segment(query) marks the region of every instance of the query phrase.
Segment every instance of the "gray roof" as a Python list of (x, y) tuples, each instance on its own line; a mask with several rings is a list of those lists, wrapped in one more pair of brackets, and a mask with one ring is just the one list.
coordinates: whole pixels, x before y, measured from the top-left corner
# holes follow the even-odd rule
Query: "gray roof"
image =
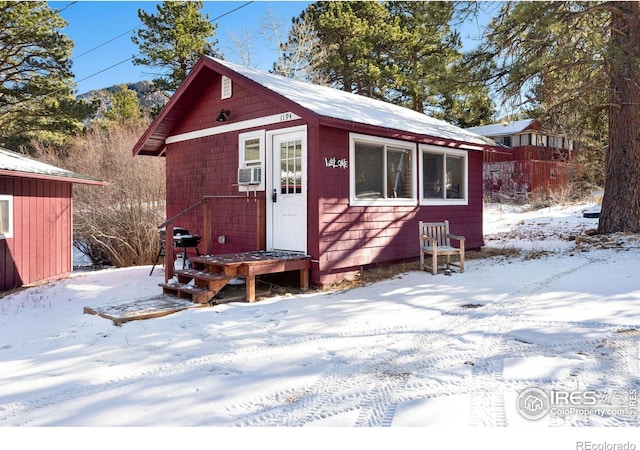
[(75, 183), (92, 184), (105, 184), (101, 181), (90, 177), (80, 175), (70, 171), (32, 159), (22, 154), (11, 151), (0, 147), (0, 174), (16, 176), (24, 176), (34, 178), (61, 179)]
[(472, 131), (463, 129), (444, 121), (436, 119), (404, 107), (325, 86), (316, 85), (309, 82), (289, 78), (274, 74), (252, 69), (226, 61), (209, 57), (217, 63), (232, 70), (320, 116), (402, 131), (469, 143), (483, 145), (497, 145), (493, 141)]

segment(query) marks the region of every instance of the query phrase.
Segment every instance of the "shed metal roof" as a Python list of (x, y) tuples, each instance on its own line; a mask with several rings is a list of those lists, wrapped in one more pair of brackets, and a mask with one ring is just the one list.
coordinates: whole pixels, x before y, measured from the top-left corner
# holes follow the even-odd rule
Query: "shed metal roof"
[(45, 163), (36, 160), (19, 153), (2, 148), (0, 148), (0, 175), (19, 176), (30, 178), (34, 178), (58, 180), (68, 181), (73, 183), (102, 185), (107, 183), (90, 177), (77, 174), (73, 172)]

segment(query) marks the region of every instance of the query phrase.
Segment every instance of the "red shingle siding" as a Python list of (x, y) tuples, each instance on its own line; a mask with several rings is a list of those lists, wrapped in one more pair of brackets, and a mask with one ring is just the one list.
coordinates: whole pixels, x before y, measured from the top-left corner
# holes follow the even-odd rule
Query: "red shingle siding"
[[(237, 151), (231, 151), (227, 149), (237, 149), (237, 135), (230, 134), (206, 137), (171, 145), (167, 150), (166, 170), (168, 174), (167, 181), (167, 216), (172, 217), (200, 200), (205, 196), (240, 196), (235, 186), (238, 163)], [(256, 250), (256, 213), (257, 203), (250, 199), (243, 198), (233, 199), (222, 198), (211, 200), (210, 207), (212, 214), (211, 253), (222, 253)], [(177, 220), (174, 225), (188, 229), (190, 233), (203, 235), (203, 208), (198, 208)], [(226, 244), (222, 245), (218, 244), (218, 237), (222, 235), (226, 236)], [(208, 253), (207, 249), (201, 248), (202, 252)]]
[[(203, 92), (195, 106), (185, 115), (183, 120), (171, 134), (174, 135), (214, 127), (244, 120), (281, 113), (287, 111), (265, 98), (244, 88), (237, 83), (233, 83), (233, 97), (223, 100), (221, 98), (220, 83), (221, 77), (216, 74), (212, 74), (212, 82), (208, 89)], [(215, 122), (222, 109), (230, 111), (227, 122)]]
[[(310, 176), (315, 173), (317, 179), (322, 180), (319, 184), (319, 216), (318, 253), (312, 255), (317, 261), (311, 280), (319, 285), (329, 283), (345, 272), (356, 270), (366, 265), (416, 259), (419, 255), (417, 230), (419, 221), (436, 221), (449, 220), (452, 233), (465, 235), (467, 248), (478, 248), (483, 245), (482, 226), (482, 152), (469, 152), (469, 203), (465, 206), (349, 206), (349, 169), (326, 167), (324, 158), (349, 159), (349, 132), (342, 130), (322, 128), (319, 153), (316, 166), (310, 166)], [(309, 234), (310, 245), (316, 237)]]
[[(238, 151), (239, 134), (249, 130), (243, 130), (170, 144), (167, 148), (166, 157), (167, 183), (167, 217), (170, 218), (197, 202), (204, 196), (241, 196), (237, 199), (211, 199), (212, 223), (211, 246), (209, 250), (200, 247), (201, 252), (224, 253), (259, 250), (257, 208), (264, 207), (264, 202), (255, 202), (252, 194), (247, 198), (245, 194), (239, 192), (237, 187)], [(221, 109), (232, 111), (226, 124), (286, 112), (283, 108), (276, 105), (234, 83), (232, 99), (220, 100), (220, 76), (215, 76), (211, 85), (194, 108), (187, 114), (178, 128), (172, 135), (219, 126), (215, 120)], [(202, 235), (202, 208), (198, 208), (176, 221), (174, 225), (188, 229), (190, 233)], [(285, 127), (299, 125), (300, 121), (286, 122)], [(267, 130), (284, 127), (279, 124), (263, 128)], [(218, 244), (219, 236), (225, 236), (226, 244)], [(258, 197), (264, 200), (265, 192), (257, 192)]]
[[(307, 250), (314, 261), (311, 274), (313, 284), (326, 284), (336, 277), (367, 265), (418, 259), (418, 220), (438, 221), (448, 219), (453, 233), (465, 235), (467, 248), (482, 247), (482, 151), (469, 151), (469, 204), (465, 206), (349, 206), (349, 168), (331, 167), (326, 161), (349, 160), (349, 131), (307, 123), (308, 163), (307, 186)], [(166, 151), (167, 189), (167, 217), (171, 217), (199, 201), (204, 196), (239, 196), (236, 180), (238, 163), (238, 131), (169, 144)], [(285, 108), (275, 103), (272, 98), (258, 95), (234, 82), (232, 99), (220, 100), (220, 76), (213, 73), (210, 84), (171, 135), (200, 130), (250, 119), (286, 112)], [(218, 254), (259, 249), (257, 208), (262, 205), (270, 206), (270, 198), (260, 191), (257, 196), (265, 202), (255, 202), (252, 197), (212, 200), (212, 219), (211, 248), (199, 250)], [(196, 209), (175, 222), (174, 226), (186, 227), (192, 233), (202, 235), (202, 209)], [(270, 130), (295, 126), (305, 123), (299, 120), (262, 127)], [(215, 121), (221, 109), (231, 111), (228, 121), (221, 124)], [(226, 238), (227, 244), (219, 244), (217, 238), (223, 234)], [(270, 176), (270, 168), (266, 167), (265, 176)]]
[(0, 194), (13, 195), (14, 231), (12, 238), (0, 240), (0, 291), (44, 280), (66, 276), (72, 269), (72, 239), (71, 235), (72, 213), (72, 184), (65, 182), (0, 176)]

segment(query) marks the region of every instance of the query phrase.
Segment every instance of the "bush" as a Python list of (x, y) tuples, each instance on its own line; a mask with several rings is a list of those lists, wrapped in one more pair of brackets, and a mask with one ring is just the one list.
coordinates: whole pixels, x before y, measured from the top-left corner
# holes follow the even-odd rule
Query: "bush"
[(74, 238), (77, 247), (91, 258), (94, 265), (110, 265), (121, 267), (154, 263), (157, 254), (159, 241), (157, 225), (165, 220), (165, 182), (164, 159), (144, 156), (133, 157), (131, 150), (148, 125), (148, 119), (124, 123), (111, 122), (95, 128), (74, 139), (64, 157), (57, 156), (54, 151), (41, 144), (35, 145), (41, 159), (83, 175), (87, 175), (108, 182), (108, 186), (74, 185)]

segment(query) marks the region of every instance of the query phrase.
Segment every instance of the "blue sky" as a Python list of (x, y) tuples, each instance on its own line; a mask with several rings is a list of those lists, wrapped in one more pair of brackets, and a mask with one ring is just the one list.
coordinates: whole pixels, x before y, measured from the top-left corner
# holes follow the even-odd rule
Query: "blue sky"
[[(132, 30), (142, 25), (136, 13), (139, 8), (151, 13), (157, 12), (158, 1), (48, 1), (51, 8), (58, 9), (69, 24), (62, 31), (74, 41), (73, 68), (78, 94), (119, 84), (155, 78), (150, 67), (133, 65), (130, 59), (139, 52), (137, 46), (131, 42)], [(283, 32), (287, 34), (292, 18), (297, 16), (312, 2), (302, 1), (268, 1), (261, 0), (252, 2), (244, 1), (204, 1), (203, 14), (208, 14), (210, 20), (219, 17), (214, 21), (218, 26), (216, 34), (219, 49), (227, 60), (238, 63), (242, 63), (234, 48), (231, 37), (256, 32), (261, 21), (265, 23), (271, 13), (283, 26)], [(268, 44), (257, 39), (253, 43), (251, 66), (258, 69), (269, 70), (276, 59), (276, 51)], [(461, 34), (467, 45), (474, 45), (468, 36), (477, 36), (481, 27), (489, 20), (487, 15), (478, 22), (470, 21)]]
[[(137, 15), (138, 8), (150, 12), (156, 12), (157, 1), (54, 1), (48, 3), (50, 7), (61, 11), (60, 15), (70, 24), (61, 31), (75, 42), (72, 67), (77, 85), (77, 92), (81, 93), (118, 84), (154, 78), (149, 67), (132, 65), (127, 59), (138, 53), (138, 47), (131, 42), (131, 30), (142, 25)], [(238, 36), (255, 31), (260, 21), (266, 21), (271, 10), (278, 21), (287, 29), (293, 17), (298, 16), (310, 2), (288, 1), (254, 1), (243, 7), (248, 1), (206, 1), (202, 14), (208, 14), (210, 19), (227, 14), (214, 22), (218, 24), (217, 32), (218, 46), (226, 59), (235, 62), (241, 62), (234, 52), (230, 36), (234, 35)], [(268, 70), (276, 58), (275, 50), (264, 43), (257, 41), (251, 65), (256, 68)]]

